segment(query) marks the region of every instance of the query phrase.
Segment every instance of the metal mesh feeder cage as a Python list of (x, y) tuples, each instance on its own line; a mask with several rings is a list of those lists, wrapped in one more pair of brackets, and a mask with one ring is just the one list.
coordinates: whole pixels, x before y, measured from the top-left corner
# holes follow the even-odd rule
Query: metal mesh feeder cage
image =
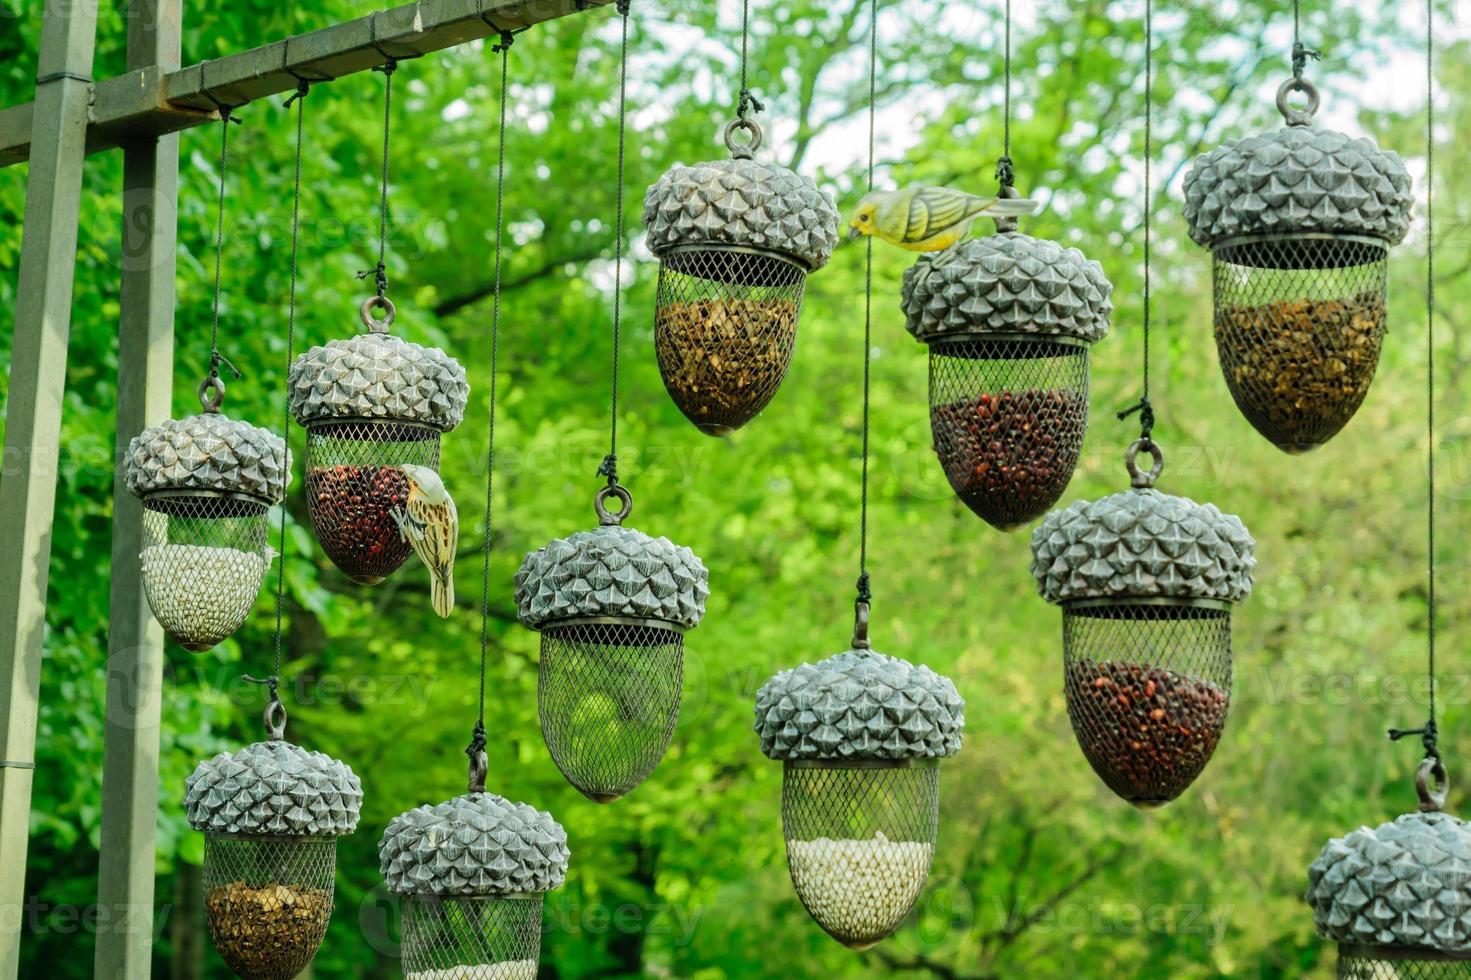
[[(520, 622), (541, 633), (538, 699), (541, 728), (547, 748), (560, 771), (583, 794), (596, 802), (612, 802), (638, 786), (655, 769), (669, 745), (677, 722), (682, 691), (684, 633), (700, 622), (708, 594), (708, 571), (692, 550), (620, 525), (632, 508), (627, 491), (620, 487), (599, 491), (596, 504), (602, 525), (555, 541), (527, 555), (514, 578)], [(603, 505), (610, 494), (619, 496), (622, 510), (610, 514)]]
[(388, 825), (379, 846), (381, 872), (390, 891), (403, 897), (403, 964), (407, 980), (535, 980), (538, 969), (544, 892), (559, 888), (565, 878), (569, 856), (566, 832), (549, 813), (484, 792), (482, 784), (478, 790), (433, 806), (422, 806), (396, 816)]
[(937, 835), (939, 795), (938, 761), (959, 751), (964, 725), (964, 704), (951, 681), (932, 670), (861, 647), (775, 675), (759, 690), (756, 700), (756, 726), (764, 755), (783, 762), (782, 820), (789, 869), (795, 891), (811, 915), (830, 936), (855, 950), (872, 946), (893, 932), (908, 914), (928, 879)]
[(214, 945), (229, 967), (246, 980), (289, 980), (310, 964), (325, 934), (333, 907), (336, 840), (356, 828), (362, 799), (360, 781), (348, 766), (330, 757), (275, 738), (203, 761), (186, 781), (185, 810), (192, 828), (205, 832), (204, 886), (206, 912)]
[(455, 428), (462, 420), (469, 390), (463, 366), (441, 350), (405, 341), (386, 333), (394, 318), (391, 302), (382, 320), (371, 315), (376, 296), (363, 304), (360, 315), (370, 332), (312, 348), (297, 359), (289, 373), (290, 410), (307, 431), (306, 488), (309, 513), (322, 548), (337, 567), (360, 584), (376, 584), (398, 569), (412, 552), (394, 517), (407, 500), (408, 482), (400, 467), (409, 464), (439, 470), (441, 434)]
[[(643, 216), (650, 248), (660, 260), (655, 322), (655, 348), (665, 386), (678, 407), (703, 433), (721, 437), (747, 423), (766, 407), (785, 378), (792, 356), (806, 276), (827, 264), (837, 239), (839, 215), (833, 201), (809, 179), (777, 165), (756, 162), (752, 155), (761, 142), (761, 127), (749, 120), (738, 120), (727, 126), (724, 139), (734, 159), (674, 167), (647, 190)], [(735, 130), (744, 128), (751, 134), (749, 143), (736, 143)]]
[[(1213, 252), (1214, 330), (1223, 374), (1239, 410), (1259, 432), (1287, 453), (1305, 452), (1329, 440), (1352, 418), (1369, 390), (1378, 362), (1386, 327), (1387, 253), (1408, 231), (1412, 199), (1410, 178), (1397, 154), (1379, 149), (1370, 141), (1311, 126), (1320, 98), (1310, 82), (1291, 78), (1279, 89), (1277, 103), (1288, 123), (1283, 129), (1228, 143), (1198, 158), (1185, 180), (1185, 212), (1192, 240)], [(1298, 92), (1308, 97), (1306, 109), (1292, 109), (1287, 100)]]
[[(1374, 829), (1364, 827), (1329, 841), (1308, 869), (1309, 886), (1305, 898), (1312, 908), (1318, 935), (1339, 945), (1338, 977), (1344, 980), (1444, 980), (1471, 976), (1471, 825), (1440, 810), (1447, 788), (1439, 761), (1426, 759), (1417, 776), (1421, 812), (1405, 814)], [(1432, 789), (1428, 780), (1439, 775), (1439, 789)]]
[[(1063, 608), (1064, 688), (1069, 717), (1081, 749), (1097, 774), (1112, 791), (1140, 809), (1165, 805), (1189, 787), (1209, 761), (1223, 731), (1229, 709), (1232, 676), (1231, 608), (1250, 594), (1255, 543), (1241, 521), (1211, 505), (1161, 493), (1152, 486), (1163, 465), (1158, 445), (1141, 441), (1130, 447), (1127, 459), (1134, 489), (1052, 512), (1032, 535), (1033, 571), (1041, 596)], [(1155, 466), (1145, 474), (1135, 467), (1135, 455), (1141, 448), (1154, 454)]]
[(1012, 530), (1041, 516), (1063, 495), (1077, 463), (1086, 429), (1089, 399), (1089, 347), (1108, 332), (1111, 287), (1098, 262), (1087, 260), (1079, 250), (1007, 230), (992, 237), (967, 240), (945, 250), (924, 255), (905, 273), (901, 299), (909, 332), (930, 347), (930, 417), (934, 449), (953, 491), (977, 515), (1000, 530)]
[(150, 427), (131, 440), (124, 465), (127, 487), (143, 504), (143, 548), (140, 557), (143, 584), (152, 612), (167, 634), (189, 650), (206, 651), (235, 632), (252, 610), (273, 554), (268, 544), (268, 509), (282, 500), (290, 462), (283, 439), (272, 433), (218, 413), (223, 384), (214, 379), (214, 400), (210, 400), (211, 381), (200, 388), (206, 412)]

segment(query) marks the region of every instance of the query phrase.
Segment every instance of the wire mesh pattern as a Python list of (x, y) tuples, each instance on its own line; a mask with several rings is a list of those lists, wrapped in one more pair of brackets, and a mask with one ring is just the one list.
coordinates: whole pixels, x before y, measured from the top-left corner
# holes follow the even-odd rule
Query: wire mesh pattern
[(1044, 514), (1058, 501), (1070, 481), (1081, 450), (1087, 423), (1089, 392), (1089, 348), (1045, 339), (971, 338), (930, 344), (930, 417), (934, 448), (954, 493), (977, 515), (1000, 530), (1012, 530)]
[(408, 896), (403, 909), (403, 963), (407, 980), (536, 980), (539, 958), (543, 899), (541, 894), (515, 897), (483, 896), (462, 897)]
[(204, 876), (206, 910), (214, 945), (227, 964), (244, 980), (289, 980), (301, 972), (314, 957), (326, 932), (333, 906), (336, 837), (234, 837), (218, 834), (206, 834)]
[(1120, 602), (1116, 604), (1064, 609), (1065, 694), (1069, 717), (1081, 749), (1097, 774), (1114, 793), (1141, 808), (1164, 805), (1188, 788), (1210, 760), (1224, 728), (1229, 709), (1232, 671), (1229, 609)]
[(393, 515), (407, 500), (408, 482), (398, 466), (412, 464), (439, 470), (441, 431), (429, 426), (398, 422), (354, 420), (311, 423), (307, 430), (306, 489), (310, 516), (324, 551), (337, 567), (361, 584), (376, 584), (398, 569), (411, 554), (411, 545), (402, 536)]
[(1366, 397), (1377, 367), (1386, 328), (1387, 249), (1381, 244), (1336, 237), (1276, 237), (1219, 246), (1214, 250), (1215, 335), (1223, 374), (1240, 411), (1261, 434), (1287, 452), (1303, 452), (1327, 441), (1349, 421)]
[(722, 436), (746, 424), (767, 406), (784, 380), (793, 354), (806, 273), (798, 263), (778, 256), (726, 247), (696, 246), (663, 254), (657, 290), (655, 333), (656, 354), (666, 389), (685, 416), (706, 434)]
[(937, 833), (939, 793), (938, 764), (932, 759), (899, 766), (832, 763), (816, 766), (788, 762), (784, 767), (782, 813), (789, 869), (796, 892), (810, 914), (827, 933), (845, 945), (860, 949), (873, 945), (892, 933), (908, 914), (928, 879)]
[(538, 683), (539, 716), (544, 740), (556, 765), (573, 786), (595, 802), (611, 802), (636, 788), (660, 762), (672, 738), (680, 709), (683, 669), (683, 632), (660, 625), (634, 622), (572, 622), (543, 627)]
[(1341, 980), (1468, 980), (1471, 976), (1471, 959), (1455, 959), (1429, 952), (1421, 959), (1409, 950), (1382, 957), (1372, 956), (1341, 949), (1338, 961), (1337, 977)]
[(270, 561), (268, 507), (254, 498), (220, 494), (168, 494), (151, 496), (144, 501), (143, 548), (140, 557), (143, 584), (152, 612), (167, 634), (189, 650), (200, 651), (209, 649), (238, 630), (253, 608)]

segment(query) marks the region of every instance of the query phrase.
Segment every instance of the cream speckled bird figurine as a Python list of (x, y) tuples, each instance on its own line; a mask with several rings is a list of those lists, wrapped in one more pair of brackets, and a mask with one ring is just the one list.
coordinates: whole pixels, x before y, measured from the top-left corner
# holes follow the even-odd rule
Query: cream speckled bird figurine
[(437, 473), (431, 468), (406, 464), (399, 467), (407, 479), (409, 492), (405, 507), (391, 512), (401, 534), (431, 573), (431, 598), (434, 611), (441, 617), (450, 617), (454, 606), (453, 567), (457, 547), (458, 521), (456, 507)]
[(849, 240), (869, 235), (909, 251), (937, 251), (947, 248), (966, 236), (975, 220), (982, 217), (1012, 217), (1033, 214), (1040, 204), (1036, 201), (1018, 198), (982, 197), (942, 187), (912, 185), (897, 191), (868, 193), (861, 201), (849, 225)]

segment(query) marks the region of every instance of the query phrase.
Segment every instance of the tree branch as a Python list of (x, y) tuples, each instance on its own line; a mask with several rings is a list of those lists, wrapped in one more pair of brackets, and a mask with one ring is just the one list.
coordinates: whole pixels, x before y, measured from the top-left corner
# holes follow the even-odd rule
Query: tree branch
[[(512, 279), (503, 279), (501, 289), (503, 293), (518, 289), (555, 274), (568, 265), (581, 265), (599, 258), (602, 254), (601, 248), (555, 259)], [(432, 309), (437, 318), (448, 317), (492, 295), (495, 290), (494, 282), (490, 282), (475, 287), (463, 294), (443, 300)]]

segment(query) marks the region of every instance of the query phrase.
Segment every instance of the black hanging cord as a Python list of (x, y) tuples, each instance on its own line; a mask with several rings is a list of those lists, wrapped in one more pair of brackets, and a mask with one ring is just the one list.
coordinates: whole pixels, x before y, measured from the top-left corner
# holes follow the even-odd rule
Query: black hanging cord
[(1003, 193), (1014, 186), (1014, 168), (1011, 153), (1012, 23), (1012, 0), (1006, 0), (1004, 23), (1004, 88), (1003, 153), (997, 164), (995, 176)]
[(377, 297), (381, 300), (386, 296), (388, 285), (386, 270), (386, 249), (389, 208), (388, 203), (391, 124), (392, 90), (393, 77), (400, 59), (385, 55), (387, 61), (373, 69), (385, 75), (384, 116), (379, 219), (378, 259), (375, 268), (358, 272), (358, 279), (374, 278)]
[(226, 175), (228, 163), (228, 139), (231, 122), (239, 124), (240, 120), (232, 115), (234, 107), (215, 102), (219, 110), (221, 125), (215, 254), (212, 320), (208, 377), (212, 380), (219, 379), (219, 370), (221, 363), (237, 378), (241, 377), (241, 373), (220, 350), (218, 342), (220, 319), (225, 202), (226, 198)]
[(1428, 718), (1422, 727), (1408, 730), (1390, 729), (1389, 738), (1396, 740), (1411, 735), (1420, 735), (1427, 759), (1440, 760), (1436, 714), (1436, 630), (1437, 608), (1436, 579), (1436, 519), (1434, 329), (1435, 301), (1434, 258), (1435, 242), (1433, 205), (1434, 155), (1434, 71), (1433, 2), (1426, 0), (1426, 188), (1426, 301), (1427, 317), (1426, 340), (1427, 364), (1426, 395), (1427, 441), (1427, 652)]
[(486, 670), (489, 646), (490, 598), (490, 567), (492, 548), (493, 479), (495, 451), (495, 417), (497, 398), (498, 357), (504, 217), (504, 198), (508, 88), (508, 53), (514, 38), (507, 32), (502, 32), (499, 43), (491, 50), (501, 55), (501, 66), (496, 195), (496, 231), (493, 270), (490, 377), (484, 531), (482, 550), (482, 582), (478, 713), (471, 740), (465, 751), (472, 761), (472, 768), (483, 759), (487, 743), (485, 724)]
[[(311, 87), (306, 79), (298, 79), (297, 91), (285, 101), (285, 107), (296, 105), (296, 130), (288, 301), (288, 319), (286, 365), (288, 373), (294, 359), (294, 335), (296, 322), (303, 149), (304, 100)], [(283, 648), (283, 625), (287, 546), (287, 511), (284, 505), (285, 490), (289, 477), (289, 465), (282, 473), (282, 503), (279, 525), (273, 664), (271, 675), (266, 679), (271, 701), (280, 705), (279, 685)], [(288, 404), (283, 413), (283, 442), (286, 446), (288, 461), (291, 429), (291, 412)]]
[(750, 0), (742, 0), (741, 61), (740, 90), (737, 113), (738, 118), (745, 121), (751, 112), (765, 112), (765, 106), (751, 91), (748, 86), (748, 52), (749, 30), (749, 12)]
[[(871, 373), (873, 265), (873, 240), (870, 236), (867, 240), (864, 304), (862, 437), (862, 458), (859, 575), (857, 582), (857, 602), (860, 619), (866, 619), (866, 608), (871, 600), (871, 581), (867, 566), (869, 489)], [(874, 187), (876, 132), (877, 43), (878, 0), (870, 0), (869, 77), (869, 115), (868, 124), (867, 192), (872, 193)]]
[(1141, 441), (1151, 446), (1155, 416), (1150, 397), (1150, 352), (1152, 269), (1152, 159), (1153, 75), (1153, 21), (1152, 0), (1145, 0), (1145, 36), (1144, 130), (1143, 225), (1144, 271), (1143, 276), (1143, 314), (1142, 395), (1137, 403), (1117, 413), (1117, 418), (1123, 420), (1136, 413), (1140, 415)]
[(609, 488), (617, 486), (619, 482), (617, 452), (617, 436), (621, 335), (621, 296), (623, 253), (623, 199), (626, 157), (626, 104), (629, 18), (630, 0), (617, 0), (616, 9), (621, 18), (620, 68), (619, 89), (617, 175), (615, 190), (615, 288), (614, 298), (610, 441), (610, 448), (598, 470), (598, 475), (605, 477)]
[(1307, 48), (1301, 43), (1301, 23), (1300, 0), (1294, 0), (1293, 9), (1293, 43), (1291, 59), (1293, 76), (1298, 79), (1302, 80), (1308, 60), (1321, 60), (1321, 51)]

